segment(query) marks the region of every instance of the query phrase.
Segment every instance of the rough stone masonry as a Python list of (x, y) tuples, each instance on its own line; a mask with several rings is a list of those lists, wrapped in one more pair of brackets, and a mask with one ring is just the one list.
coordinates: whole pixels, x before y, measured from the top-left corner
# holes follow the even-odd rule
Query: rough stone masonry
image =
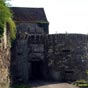
[(17, 30), (16, 39), (14, 42), (12, 47), (11, 48), (11, 61), (10, 58), (10, 51), (9, 53), (10, 47), (9, 48), (8, 45), (6, 37), (2, 38), (0, 41), (0, 82), (8, 81), (10, 76), (10, 78), (11, 82), (16, 83), (28, 83), (32, 80), (42, 80), (53, 81), (57, 81), (59, 82), (64, 81), (68, 82), (69, 81), (73, 81), (81, 79), (87, 79), (88, 77), (88, 53), (88, 35), (80, 34), (49, 34), (49, 27), (48, 29), (49, 22), (48, 22), (43, 8), (31, 8), (13, 7), (10, 9), (12, 9), (14, 16), (14, 22), (15, 20)]
[(10, 49), (11, 47), (9, 43), (10, 43), (9, 39), (10, 37), (9, 36), (9, 32), (8, 35), (5, 27), (4, 33), (2, 38), (0, 38), (0, 87), (4, 87), (3, 88), (7, 86), (8, 85), (9, 87), (10, 79)]
[(47, 33), (49, 32), (48, 28), (49, 22), (48, 22), (43, 8), (22, 8), (14, 7), (12, 8), (14, 15), (14, 21), (16, 22), (17, 30), (17, 37), (14, 43), (14, 45), (12, 51), (12, 60), (11, 64), (12, 68), (12, 77), (15, 83), (16, 82), (28, 82), (32, 80), (41, 80), (58, 81), (72, 81), (80, 79), (87, 79), (87, 74), (88, 64), (87, 66), (88, 60), (88, 37), (87, 35), (79, 34), (51, 34)]

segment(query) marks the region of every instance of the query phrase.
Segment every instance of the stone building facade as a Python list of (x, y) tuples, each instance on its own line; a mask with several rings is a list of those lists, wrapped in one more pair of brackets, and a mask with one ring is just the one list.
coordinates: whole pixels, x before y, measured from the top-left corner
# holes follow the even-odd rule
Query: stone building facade
[(14, 15), (14, 20), (16, 23), (17, 30), (17, 34), (16, 39), (13, 45), (12, 50), (11, 66), (12, 78), (14, 82), (28, 82), (31, 80), (41, 80), (60, 81), (72, 81), (80, 79), (85, 79), (87, 78), (87, 74), (88, 64), (87, 66), (88, 60), (88, 37), (87, 35), (79, 34), (51, 34), (47, 33), (49, 32), (48, 28), (49, 22), (48, 22), (43, 9), (41, 8), (22, 8), (14, 7), (12, 8)]

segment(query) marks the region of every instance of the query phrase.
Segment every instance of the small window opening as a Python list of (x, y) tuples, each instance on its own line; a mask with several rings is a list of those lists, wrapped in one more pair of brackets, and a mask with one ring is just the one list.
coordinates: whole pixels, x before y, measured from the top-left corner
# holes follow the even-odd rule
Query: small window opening
[(66, 49), (64, 50), (61, 51), (63, 52), (70, 52), (70, 50)]
[(21, 55), (23, 54), (19, 52), (19, 53), (16, 54)]
[(31, 36), (31, 39), (34, 40), (34, 36)]
[(36, 36), (36, 41), (40, 42), (39, 41), (39, 36)]
[(65, 73), (74, 73), (74, 71), (65, 71)]

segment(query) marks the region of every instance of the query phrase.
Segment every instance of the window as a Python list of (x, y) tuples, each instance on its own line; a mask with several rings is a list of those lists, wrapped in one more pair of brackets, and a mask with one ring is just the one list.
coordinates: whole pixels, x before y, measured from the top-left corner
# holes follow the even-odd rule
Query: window
[(68, 71), (70, 70), (66, 71), (64, 72), (66, 73), (74, 73), (74, 71)]
[(71, 51), (67, 49), (63, 49), (65, 50), (62, 50), (62, 52), (69, 52)]
[(18, 55), (22, 55), (22, 53), (20, 52), (18, 53), (16, 54)]

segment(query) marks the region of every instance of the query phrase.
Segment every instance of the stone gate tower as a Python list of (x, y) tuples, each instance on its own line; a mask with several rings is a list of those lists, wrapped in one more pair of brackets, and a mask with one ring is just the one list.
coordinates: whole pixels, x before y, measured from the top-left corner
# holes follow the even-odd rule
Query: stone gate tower
[(16, 24), (17, 32), (17, 37), (15, 42), (15, 46), (14, 49), (13, 54), (15, 54), (13, 58), (12, 63), (14, 63), (12, 67), (13, 71), (13, 79), (15, 80), (24, 81), (22, 80), (26, 81), (39, 78), (40, 79), (45, 78), (47, 73), (46, 70), (46, 66), (45, 53), (46, 53), (45, 49), (44, 40), (42, 42), (41, 36), (44, 35), (48, 34), (48, 27), (49, 23), (48, 22), (43, 8), (19, 8), (13, 7), (12, 10), (14, 15), (14, 19)]

